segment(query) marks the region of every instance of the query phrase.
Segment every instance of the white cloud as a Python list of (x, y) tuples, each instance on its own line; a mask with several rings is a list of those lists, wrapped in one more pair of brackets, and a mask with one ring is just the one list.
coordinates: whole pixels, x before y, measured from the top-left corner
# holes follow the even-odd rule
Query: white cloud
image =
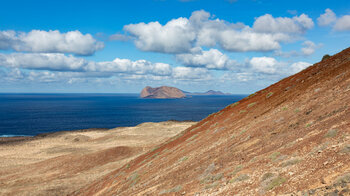
[(33, 81), (36, 78), (41, 81), (48, 81), (62, 77), (65, 78), (75, 78), (98, 77), (96, 78), (105, 77), (109, 77), (116, 75), (127, 78), (128, 77), (137, 77), (135, 76), (157, 79), (166, 79), (173, 78), (179, 80), (206, 80), (210, 79), (210, 74), (206, 68), (177, 67), (173, 68), (168, 64), (162, 63), (154, 63), (144, 60), (133, 61), (128, 59), (123, 59), (117, 58), (112, 61), (99, 62), (89, 61), (82, 58), (75, 57), (71, 55), (67, 56), (63, 54), (51, 53), (24, 53), (2, 54), (0, 52), (0, 65), (8, 69), (18, 70), (21, 69), (34, 70), (28, 78)]
[(345, 15), (341, 17), (336, 21), (336, 22), (333, 28), (334, 30), (339, 31), (350, 31), (350, 15)]
[(222, 20), (213, 18), (210, 13), (201, 10), (193, 12), (190, 18), (182, 18), (174, 19), (163, 25), (158, 22), (142, 23), (126, 25), (123, 29), (134, 38), (134, 42), (137, 48), (144, 51), (149, 51), (165, 53), (173, 53), (177, 54), (184, 53), (189, 53), (193, 48), (202, 46), (211, 47), (218, 46), (228, 51), (236, 52), (257, 51), (272, 51), (280, 48), (280, 43), (290, 41), (295, 37), (299, 36), (314, 26), (313, 21), (305, 14), (291, 18), (274, 18), (268, 14), (257, 18), (252, 28), (241, 23), (232, 23)]
[(331, 9), (327, 8), (325, 11), (325, 13), (321, 15), (320, 16), (317, 20), (319, 26), (324, 26), (333, 25), (333, 30), (338, 31), (350, 31), (350, 15), (345, 15), (339, 18), (338, 19), (336, 15)]
[(321, 16), (317, 18), (318, 24), (320, 26), (326, 26), (331, 24), (335, 22), (337, 19), (336, 14), (330, 9), (328, 8), (326, 9), (324, 14), (320, 15)]
[(229, 59), (229, 57), (218, 50), (216, 49), (211, 49), (207, 51), (202, 51), (204, 50), (200, 49), (197, 51), (193, 51), (192, 53), (184, 54), (180, 54), (176, 55), (176, 59), (183, 64), (187, 66), (194, 67), (204, 67), (208, 69), (228, 69), (232, 68), (236, 65), (238, 65), (238, 63), (234, 60)]
[(144, 51), (149, 51), (169, 53), (179, 53), (188, 52), (191, 47), (192, 42), (195, 38), (195, 34), (192, 30), (190, 25), (188, 19), (184, 18), (178, 18), (170, 21), (163, 26), (158, 22), (152, 22), (147, 24), (143, 23), (126, 25), (123, 29), (136, 38), (135, 45), (140, 49)]
[(32, 30), (28, 33), (23, 32), (7, 31), (0, 31), (0, 50), (14, 50), (19, 52), (58, 53), (70, 53), (78, 55), (90, 55), (94, 54), (98, 50), (104, 49), (104, 44), (95, 40), (89, 33), (84, 35), (78, 31), (71, 31), (66, 33), (62, 33), (57, 30), (51, 31)]
[(118, 34), (114, 34), (109, 37), (109, 40), (114, 41), (127, 41), (131, 38), (129, 36), (122, 34), (116, 33)]
[(291, 66), (291, 74), (293, 74), (297, 73), (310, 66), (311, 64), (312, 66), (312, 64), (305, 62), (295, 62), (297, 63), (293, 63)]
[(83, 69), (89, 62), (81, 58), (77, 58), (71, 55), (67, 56), (63, 54), (55, 53), (23, 53), (1, 54), (0, 52), (0, 66), (15, 68), (35, 69), (42, 70), (73, 70), (78, 71)]
[(302, 54), (306, 56), (309, 56), (313, 54), (317, 48), (321, 47), (323, 45), (319, 44), (317, 46), (314, 42), (310, 41), (306, 41), (301, 45), (305, 46), (301, 49)]
[(265, 73), (268, 74), (272, 74), (276, 73), (278, 64), (277, 60), (273, 58), (269, 57), (253, 57), (249, 62), (253, 69), (259, 72)]
[(174, 69), (173, 67), (173, 72), (172, 76), (174, 79), (189, 80), (209, 80), (211, 79), (211, 75), (209, 73), (207, 69), (201, 68), (182, 67), (175, 67)]
[(304, 14), (302, 14), (299, 16), (294, 16), (293, 18), (283, 17), (279, 17), (275, 18), (271, 15), (270, 14), (266, 14), (266, 15), (261, 16), (256, 19), (253, 25), (253, 29), (257, 32), (268, 33), (284, 33), (297, 34), (301, 34), (305, 33), (309, 29), (313, 28), (314, 24), (311, 18)]

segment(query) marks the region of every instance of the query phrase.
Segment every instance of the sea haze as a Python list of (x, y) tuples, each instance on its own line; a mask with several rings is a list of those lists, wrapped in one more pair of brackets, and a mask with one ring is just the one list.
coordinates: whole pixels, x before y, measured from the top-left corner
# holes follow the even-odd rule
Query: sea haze
[(0, 94), (0, 136), (4, 137), (6, 136), (27, 135), (31, 136), (41, 133), (68, 130), (73, 130), (91, 128), (109, 128), (129, 126), (133, 126), (145, 122), (157, 122), (171, 120), (177, 120), (181, 121), (186, 120), (198, 121), (204, 118), (210, 114), (218, 111), (230, 104), (243, 98), (246, 95), (214, 96), (194, 96), (182, 99), (140, 99), (138, 94)]

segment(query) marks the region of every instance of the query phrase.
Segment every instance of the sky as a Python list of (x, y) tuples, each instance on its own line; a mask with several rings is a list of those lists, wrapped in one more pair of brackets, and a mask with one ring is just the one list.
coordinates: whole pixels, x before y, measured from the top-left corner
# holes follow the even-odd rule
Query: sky
[(173, 86), (186, 91), (197, 92), (216, 90), (237, 94), (248, 94), (264, 88), (309, 66), (320, 61), (325, 54), (333, 55), (350, 46), (350, 0), (295, 0), (291, 1), (271, 0), (130, 0), (126, 1), (88, 0), (81, 1), (75, 0), (34, 0), (30, 1), (8, 0), (0, 0), (0, 92), (29, 93), (138, 93), (146, 86)]

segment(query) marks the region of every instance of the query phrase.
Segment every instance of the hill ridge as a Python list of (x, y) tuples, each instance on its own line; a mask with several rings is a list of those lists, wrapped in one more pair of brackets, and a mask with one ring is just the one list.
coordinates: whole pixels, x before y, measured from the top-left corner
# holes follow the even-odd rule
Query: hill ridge
[[(260, 194), (264, 195), (294, 193), (302, 193), (299, 191), (311, 191), (319, 193), (326, 191), (343, 191), (343, 187), (348, 187), (350, 180), (349, 152), (350, 130), (350, 113), (349, 109), (350, 97), (350, 47), (341, 52), (298, 73), (288, 77), (239, 101), (228, 106), (222, 110), (209, 116), (151, 151), (138, 157), (122, 168), (110, 173), (84, 189), (73, 193), (77, 195), (91, 195), (95, 194), (110, 195), (114, 194), (123, 195), (166, 194), (210, 194), (221, 195), (234, 194), (251, 195)], [(325, 191), (325, 186), (331, 187)]]

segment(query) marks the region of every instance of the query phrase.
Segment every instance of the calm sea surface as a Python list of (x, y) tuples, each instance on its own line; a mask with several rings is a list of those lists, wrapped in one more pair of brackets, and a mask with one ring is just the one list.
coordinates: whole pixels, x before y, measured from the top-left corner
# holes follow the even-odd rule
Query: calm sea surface
[(111, 128), (125, 126), (133, 126), (145, 122), (157, 122), (171, 120), (187, 120), (198, 121), (204, 118), (211, 113), (221, 110), (228, 105), (245, 97), (245, 95), (219, 96), (193, 96), (189, 98), (181, 99), (140, 99), (137, 94), (0, 94), (0, 137), (20, 135), (36, 135), (40, 133), (67, 130), (73, 130), (91, 128)]

